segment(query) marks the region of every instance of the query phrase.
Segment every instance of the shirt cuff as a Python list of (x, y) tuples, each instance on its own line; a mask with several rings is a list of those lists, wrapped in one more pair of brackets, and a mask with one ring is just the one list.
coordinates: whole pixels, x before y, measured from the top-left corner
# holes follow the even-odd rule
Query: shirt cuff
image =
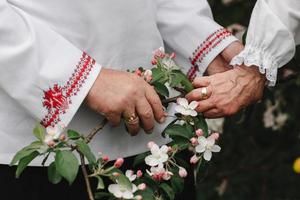
[(209, 65), (213, 60), (218, 55), (229, 45), (233, 42), (234, 42), (238, 40), (237, 38), (233, 36), (231, 32), (224, 28), (221, 28), (213, 33), (209, 36), (198, 46), (194, 52), (192, 58), (191, 56), (190, 61), (192, 65), (188, 72), (188, 76), (190, 80), (193, 80), (197, 75), (198, 74), (203, 75)]
[(41, 123), (45, 128), (50, 126), (55, 127), (59, 123), (63, 124), (64, 126), (68, 125), (84, 100), (99, 74), (101, 70), (101, 66), (92, 58), (87, 54), (84, 51), (78, 63), (73, 72), (64, 85), (55, 84), (50, 88), (44, 92), (43, 101), (43, 106), (47, 113), (42, 119)]
[(262, 49), (251, 45), (247, 46), (246, 47), (241, 53), (234, 57), (230, 63), (230, 65), (235, 66), (239, 66), (244, 64), (244, 65), (249, 67), (253, 66), (257, 66), (259, 69), (260, 73), (265, 74), (266, 77), (268, 81), (268, 85), (271, 86), (275, 86), (277, 78), (277, 73), (279, 65), (275, 58), (266, 52)]

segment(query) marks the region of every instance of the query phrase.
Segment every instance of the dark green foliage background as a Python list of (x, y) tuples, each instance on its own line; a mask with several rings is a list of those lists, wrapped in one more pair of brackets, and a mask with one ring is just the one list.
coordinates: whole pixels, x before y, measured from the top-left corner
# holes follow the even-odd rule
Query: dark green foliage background
[[(214, 156), (207, 171), (203, 172), (204, 180), (198, 184), (198, 200), (251, 200), (255, 199), (268, 200), (300, 200), (300, 174), (296, 174), (293, 170), (292, 166), (295, 159), (300, 156), (300, 79), (298, 75), (298, 71), (300, 66), (300, 50), (295, 57), (284, 69), (290, 68), (295, 71), (295, 74), (287, 78), (280, 77), (280, 81), (275, 88), (266, 89), (263, 101), (250, 107), (244, 111), (237, 115), (226, 119), (224, 133), (221, 138), (220, 143), (222, 147), (222, 152)], [(247, 26), (255, 0), (238, 0), (227, 6), (223, 5), (221, 0), (211, 0), (212, 9), (216, 20), (225, 27), (234, 23), (238, 23)], [(283, 111), (289, 114), (289, 120), (281, 131), (272, 131), (272, 129), (265, 129), (262, 121), (265, 110), (265, 101), (268, 99), (274, 101), (279, 98), (283, 100), (280, 107)], [(218, 194), (217, 189), (222, 184), (225, 192), (222, 195)]]

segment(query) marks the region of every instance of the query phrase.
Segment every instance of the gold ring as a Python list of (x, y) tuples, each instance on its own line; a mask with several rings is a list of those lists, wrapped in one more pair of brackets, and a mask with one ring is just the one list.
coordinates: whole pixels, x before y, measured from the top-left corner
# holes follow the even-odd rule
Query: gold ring
[(134, 114), (132, 114), (131, 117), (127, 118), (125, 118), (125, 123), (131, 125), (139, 123), (139, 118)]
[(206, 87), (205, 87), (201, 89), (200, 99), (203, 100), (203, 99), (207, 99), (208, 95), (208, 92)]

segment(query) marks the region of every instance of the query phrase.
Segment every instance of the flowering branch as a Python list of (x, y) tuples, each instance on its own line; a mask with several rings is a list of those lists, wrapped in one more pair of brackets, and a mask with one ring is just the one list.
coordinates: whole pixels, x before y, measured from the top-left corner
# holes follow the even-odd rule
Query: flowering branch
[[(12, 160), (11, 165), (18, 164), (15, 177), (19, 177), (30, 161), (39, 156), (44, 156), (43, 164), (46, 162), (50, 154), (54, 154), (55, 158), (48, 168), (48, 173), (49, 181), (55, 184), (59, 183), (63, 179), (72, 184), (77, 176), (79, 168), (79, 162), (74, 153), (75, 150), (80, 156), (81, 168), (84, 178), (89, 200), (99, 199), (142, 200), (173, 200), (176, 194), (183, 190), (183, 179), (187, 176), (187, 172), (184, 166), (188, 164), (184, 161), (178, 162), (180, 152), (187, 150), (191, 151), (193, 155), (190, 159), (190, 164), (194, 165), (195, 178), (202, 166), (202, 162), (207, 162), (211, 160), (212, 154), (220, 151), (221, 149), (216, 143), (219, 137), (219, 133), (210, 133), (205, 120), (202, 115), (196, 112), (197, 102), (189, 102), (183, 97), (194, 88), (187, 77), (174, 62), (175, 54), (166, 54), (162, 48), (155, 52), (152, 61), (154, 67), (150, 70), (145, 70), (141, 67), (133, 72), (137, 75), (143, 77), (145, 81), (152, 85), (160, 97), (164, 106), (168, 106), (171, 103), (177, 103), (175, 110), (175, 116), (168, 116), (175, 118), (165, 129), (162, 133), (163, 138), (167, 136), (172, 139), (171, 143), (160, 147), (152, 141), (147, 144), (150, 151), (136, 156), (134, 161), (134, 165), (146, 164), (149, 168), (145, 172), (128, 170), (124, 174), (119, 168), (123, 165), (124, 159), (119, 157), (112, 166), (109, 166), (109, 157), (101, 154), (96, 157), (90, 148), (89, 144), (96, 134), (106, 126), (107, 120), (105, 119), (86, 136), (72, 130), (68, 130), (66, 135), (62, 133), (65, 127), (61, 123), (54, 127), (48, 127), (45, 135), (45, 130), (40, 124), (33, 130), (37, 140), (18, 152)], [(94, 196), (89, 178), (97, 179), (98, 184)], [(112, 182), (107, 187), (104, 183), (103, 178), (107, 178)], [(170, 96), (173, 92), (180, 93), (176, 96)], [(86, 167), (86, 159), (88, 162), (89, 168)]]

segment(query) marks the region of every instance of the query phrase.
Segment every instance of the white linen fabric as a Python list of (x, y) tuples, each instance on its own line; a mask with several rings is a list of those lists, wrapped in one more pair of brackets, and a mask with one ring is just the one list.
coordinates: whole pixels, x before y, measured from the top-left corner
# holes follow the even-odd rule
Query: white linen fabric
[(259, 67), (261, 73), (265, 74), (270, 86), (274, 86), (277, 78), (277, 70), (289, 62), (293, 57), (295, 53), (295, 46), (300, 44), (300, 0), (258, 0), (253, 11), (247, 34), (245, 49), (231, 61), (231, 65), (240, 65), (244, 63), (247, 66), (252, 66), (254, 65)]
[[(188, 71), (192, 60), (193, 66), (189, 72), (190, 77), (195, 76), (200, 67), (203, 72), (211, 60), (227, 46), (236, 39), (218, 24), (213, 21), (211, 12), (208, 3), (204, 0), (100, 0), (85, 1), (81, 0), (0, 0), (0, 136), (1, 140), (0, 149), (0, 164), (9, 163), (15, 153), (23, 147), (33, 141), (32, 130), (37, 122), (41, 122), (45, 127), (54, 126), (59, 122), (82, 133), (87, 133), (101, 121), (104, 117), (88, 109), (83, 103), (85, 97), (101, 70), (101, 66), (119, 70), (134, 69), (140, 66), (151, 67), (150, 62), (153, 50), (165, 45), (176, 52), (178, 56), (177, 62), (184, 67), (184, 71)], [(141, 133), (137, 137), (132, 137), (127, 134), (123, 126), (114, 128), (107, 126), (92, 142), (93, 152), (101, 151), (113, 158), (130, 156), (145, 151), (147, 142), (151, 140), (161, 144), (170, 141), (159, 136), (165, 125), (157, 125), (152, 136)], [(41, 163), (36, 161), (32, 165), (38, 165)]]

